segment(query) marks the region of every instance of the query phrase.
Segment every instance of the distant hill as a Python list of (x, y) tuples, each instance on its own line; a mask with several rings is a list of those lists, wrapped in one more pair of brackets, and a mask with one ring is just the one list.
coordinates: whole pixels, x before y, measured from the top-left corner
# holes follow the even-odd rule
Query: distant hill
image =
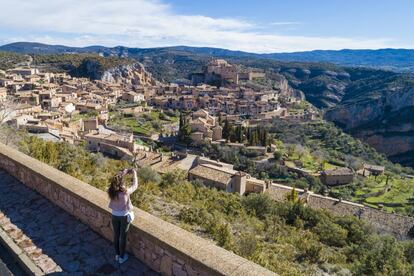
[(80, 47), (71, 47), (60, 45), (52, 45), (30, 42), (18, 42), (0, 46), (0, 51), (8, 51), (29, 54), (47, 54), (70, 53), (101, 53), (105, 55), (112, 55), (138, 57), (147, 54), (151, 54), (173, 52), (202, 55), (227, 58), (259, 58), (283, 61), (306, 62), (326, 62), (349, 66), (362, 66), (401, 71), (414, 71), (414, 50), (408, 49), (391, 49), (369, 50), (351, 50), (347, 49), (341, 50), (320, 50), (299, 52), (287, 53), (282, 53), (260, 54), (216, 48), (204, 47), (195, 47), (181, 46), (154, 48), (130, 48), (121, 46), (113, 47), (96, 46)]

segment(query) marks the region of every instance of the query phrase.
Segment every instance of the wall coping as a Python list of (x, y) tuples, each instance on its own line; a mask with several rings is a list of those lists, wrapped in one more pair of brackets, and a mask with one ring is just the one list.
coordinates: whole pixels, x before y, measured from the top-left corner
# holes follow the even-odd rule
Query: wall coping
[[(139, 234), (161, 245), (168, 250), (191, 261), (195, 265), (203, 267), (209, 272), (209, 275), (250, 275), (254, 276), (261, 275), (277, 275), (261, 266), (239, 256), (216, 245), (212, 242), (198, 236), (170, 223), (164, 221), (144, 211), (134, 207), (135, 216), (136, 218), (130, 227)], [(0, 142), (0, 159), (6, 159), (12, 162), (28, 169), (42, 178), (47, 180), (71, 195), (83, 201), (87, 201), (93, 208), (110, 216), (110, 211), (108, 207), (108, 198), (105, 192), (60, 171), (50, 166), (5, 145)], [(7, 168), (2, 168), (15, 177), (14, 172), (8, 171)]]

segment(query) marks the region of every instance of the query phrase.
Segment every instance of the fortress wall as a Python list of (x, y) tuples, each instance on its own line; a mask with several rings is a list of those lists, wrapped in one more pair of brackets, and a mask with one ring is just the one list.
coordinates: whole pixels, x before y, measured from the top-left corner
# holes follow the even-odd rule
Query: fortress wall
[[(139, 259), (154, 270), (164, 275), (250, 275), (254, 276), (261, 275), (276, 275), (268, 270), (258, 265), (217, 246), (211, 242), (173, 225), (139, 209), (135, 208), (135, 221), (131, 224), (128, 240), (128, 249)], [(55, 204), (80, 220), (101, 235), (110, 240), (112, 239), (111, 218), (111, 211), (107, 208), (108, 200), (106, 193), (19, 152), (0, 143), (0, 168), (6, 171), (27, 186), (35, 190)]]
[[(327, 197), (310, 192), (306, 193), (300, 189), (296, 189), (301, 197), (307, 198), (307, 205), (312, 208), (319, 209), (324, 209), (332, 212), (338, 215), (350, 215), (357, 216), (371, 225), (380, 232), (392, 234), (402, 239), (407, 238), (409, 234), (414, 235), (414, 218), (386, 212), (378, 209), (347, 201), (341, 201), (335, 198)], [(286, 195), (291, 192), (292, 188), (291, 187), (277, 184), (272, 184), (270, 188), (267, 191), (271, 198), (277, 201), (286, 201)]]

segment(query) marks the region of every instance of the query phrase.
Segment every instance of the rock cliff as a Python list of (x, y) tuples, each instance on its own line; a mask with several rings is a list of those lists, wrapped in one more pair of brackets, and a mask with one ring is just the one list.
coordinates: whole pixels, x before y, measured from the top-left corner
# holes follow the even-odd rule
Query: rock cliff
[(414, 86), (411, 82), (398, 82), (393, 85), (388, 85), (386, 89), (377, 94), (372, 94), (368, 89), (364, 97), (360, 97), (358, 101), (353, 97), (349, 98), (337, 106), (327, 111), (325, 117), (326, 119), (334, 122), (355, 136), (361, 139), (389, 157), (392, 161), (401, 163), (407, 165), (414, 166)]
[(103, 72), (99, 78), (100, 79), (107, 82), (128, 84), (133, 85), (144, 85), (142, 86), (150, 85), (156, 85), (157, 81), (152, 77), (152, 74), (146, 71), (141, 63), (133, 63), (135, 64), (124, 65), (112, 68)]

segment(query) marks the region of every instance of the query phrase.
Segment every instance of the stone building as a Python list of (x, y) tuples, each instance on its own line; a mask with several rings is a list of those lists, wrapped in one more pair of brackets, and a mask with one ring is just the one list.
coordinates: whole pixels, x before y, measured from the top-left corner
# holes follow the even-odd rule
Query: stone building
[(213, 128), (213, 132), (212, 139), (213, 141), (217, 141), (222, 139), (222, 134), (223, 128), (218, 124), (214, 127)]
[(130, 91), (122, 94), (122, 100), (129, 102), (135, 103), (136, 102), (140, 102), (145, 100), (144, 94), (138, 93), (131, 91)]
[(134, 141), (133, 135), (124, 136), (117, 134), (105, 134), (97, 132), (92, 132), (85, 135), (84, 138), (86, 139), (89, 150), (103, 153), (112, 156), (116, 158), (125, 159), (133, 159), (133, 153), (136, 152), (138, 145)]
[(209, 139), (213, 141), (222, 140), (222, 127), (218, 125), (216, 118), (212, 116), (205, 110), (201, 109), (193, 113), (189, 125), (192, 131), (191, 138), (195, 143), (199, 143), (206, 139)]
[(81, 119), (81, 131), (87, 132), (96, 131), (98, 130), (98, 120), (96, 116), (95, 118), (91, 119)]
[(237, 69), (234, 65), (229, 64), (226, 60), (220, 59), (217, 59), (210, 61), (205, 70), (205, 79), (206, 83), (208, 83), (213, 82), (217, 80), (221, 80), (222, 83), (225, 82), (233, 83), (238, 84), (239, 80), (239, 77)]
[(383, 174), (385, 170), (385, 167), (383, 166), (376, 165), (364, 164), (363, 167), (364, 176), (366, 174), (365, 171), (368, 171), (370, 175), (371, 174), (375, 176)]
[(194, 166), (189, 170), (188, 174), (189, 180), (198, 180), (202, 181), (204, 185), (228, 192), (233, 193), (237, 193), (241, 195), (252, 192), (263, 193), (266, 189), (266, 184), (264, 181), (253, 178), (244, 172), (234, 170), (233, 165), (198, 156), (194, 162)]
[(343, 185), (348, 184), (352, 182), (354, 177), (354, 173), (351, 169), (347, 168), (338, 168), (330, 170), (325, 170), (321, 172), (321, 181), (326, 185), (330, 186)]
[(220, 163), (214, 164), (208, 163), (199, 163), (192, 169), (188, 173), (189, 180), (198, 180), (202, 181), (204, 185), (228, 192), (232, 192), (237, 193), (243, 195), (246, 190), (246, 173), (237, 171), (226, 167), (221, 166)]

